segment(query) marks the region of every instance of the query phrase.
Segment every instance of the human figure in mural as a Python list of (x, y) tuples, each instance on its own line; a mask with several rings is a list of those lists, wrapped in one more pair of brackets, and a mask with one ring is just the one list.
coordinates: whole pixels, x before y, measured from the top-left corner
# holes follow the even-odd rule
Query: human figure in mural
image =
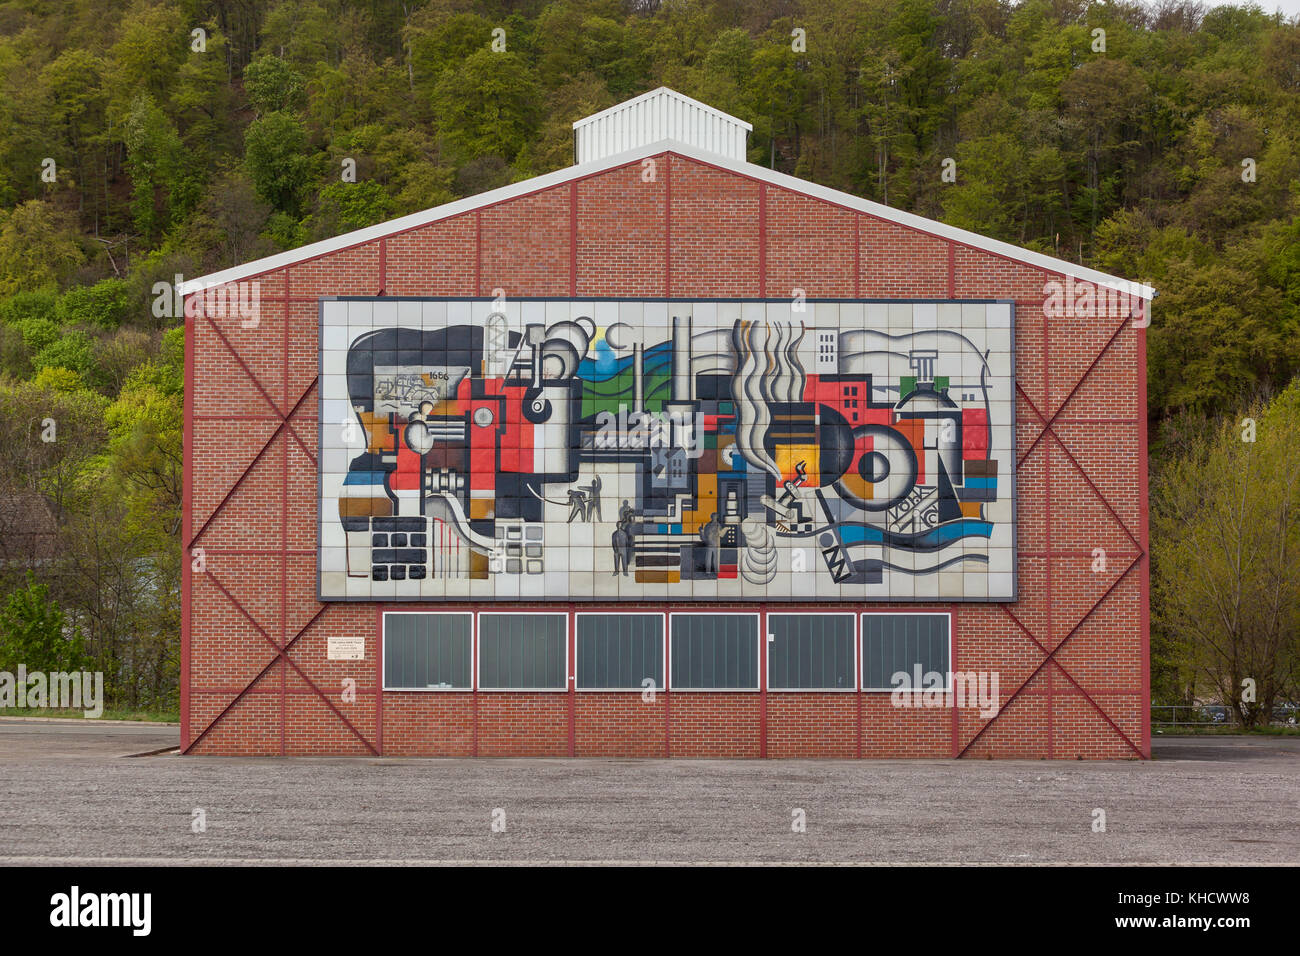
[(614, 566), (613, 575), (617, 576), (621, 572), (624, 576), (628, 575), (633, 555), (633, 538), (630, 521), (621, 520), (612, 534), (611, 541), (614, 558)]
[(597, 520), (603, 520), (601, 514), (601, 503), (600, 492), (602, 485), (599, 475), (593, 478), (592, 484), (588, 486), (585, 518), (588, 523)]
[(623, 499), (619, 512), (619, 523), (631, 523), (635, 514), (634, 510), (630, 505), (628, 499)]
[(587, 512), (586, 494), (581, 490), (571, 488), (568, 492), (569, 503), (571, 510), (568, 519), (566, 523), (572, 523), (575, 519), (580, 517), (586, 520)]
[(716, 512), (711, 514), (710, 520), (704, 526), (701, 532), (701, 537), (706, 547), (705, 562), (705, 571), (715, 573), (719, 571), (719, 553), (723, 530)]

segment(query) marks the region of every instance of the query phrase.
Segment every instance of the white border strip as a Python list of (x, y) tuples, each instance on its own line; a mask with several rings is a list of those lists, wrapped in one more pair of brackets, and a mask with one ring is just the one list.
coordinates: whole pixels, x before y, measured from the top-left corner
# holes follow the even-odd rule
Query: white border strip
[(666, 672), (665, 679), (669, 690), (681, 693), (756, 693), (763, 689), (765, 676), (762, 664), (764, 657), (764, 649), (763, 644), (765, 639), (762, 616), (759, 611), (728, 609), (711, 610), (702, 609), (686, 611), (669, 611), (667, 615), (667, 665), (671, 665), (672, 622), (675, 617), (715, 617), (725, 615), (737, 615), (753, 617), (756, 643), (756, 684), (751, 687), (686, 687), (678, 688), (673, 685), (671, 672)]
[(579, 693), (640, 693), (651, 688), (639, 687), (582, 687), (578, 682), (578, 675), (581, 662), (581, 653), (579, 645), (579, 619), (583, 617), (651, 617), (660, 619), (660, 663), (663, 685), (654, 687), (654, 693), (666, 690), (668, 681), (667, 662), (668, 622), (666, 613), (662, 611), (642, 611), (634, 610), (622, 612), (615, 609), (597, 611), (589, 610), (574, 612), (574, 629), (573, 634), (575, 662), (573, 672), (575, 690)]
[[(457, 692), (464, 693), (473, 691), (477, 668), (477, 651), (476, 640), (477, 620), (474, 612), (467, 610), (436, 610), (399, 609), (381, 611), (381, 629), (380, 638), (383, 669), (381, 674), (382, 692), (451, 693)], [(469, 618), (470, 627), (469, 638), (470, 674), (470, 684), (462, 687), (456, 686), (402, 686), (396, 687), (387, 685), (387, 618), (391, 615), (412, 615), (464, 616)]]
[(858, 641), (859, 645), (858, 681), (863, 693), (893, 693), (899, 688), (870, 688), (865, 686), (865, 679), (862, 673), (865, 663), (865, 627), (862, 626), (868, 616), (915, 616), (946, 617), (948, 622), (948, 664), (945, 674), (946, 686), (939, 688), (907, 688), (904, 693), (923, 693), (929, 691), (948, 693), (952, 691), (952, 654), (954, 638), (952, 620), (954, 614), (950, 611), (893, 610), (859, 611)]
[[(526, 693), (568, 693), (571, 674), (569, 648), (571, 635), (568, 611), (520, 611), (516, 610), (488, 611), (475, 611), (475, 632), (474, 686), (477, 691), (483, 693), (511, 692)], [(558, 617), (564, 620), (564, 685), (559, 687), (485, 687), (481, 681), (481, 619), (483, 615), (537, 617)]]
[[(814, 615), (809, 615), (807, 611), (781, 610), (772, 610), (768, 608), (766, 614), (768, 646), (767, 653), (766, 690), (772, 693), (858, 693), (861, 682), (860, 625), (861, 613), (851, 610), (818, 612)], [(771, 622), (774, 617), (792, 618), (805, 616), (826, 617), (849, 617), (852, 623), (853, 663), (853, 681), (851, 687), (773, 687), (771, 683), (771, 645), (776, 638), (771, 632)]]

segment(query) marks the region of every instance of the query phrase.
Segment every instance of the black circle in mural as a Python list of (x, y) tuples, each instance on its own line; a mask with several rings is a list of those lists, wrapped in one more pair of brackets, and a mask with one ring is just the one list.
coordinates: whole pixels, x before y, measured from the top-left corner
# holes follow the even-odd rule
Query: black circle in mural
[(540, 388), (531, 388), (525, 392), (522, 405), (524, 417), (530, 422), (534, 424), (544, 423), (550, 419), (552, 412), (552, 403), (544, 397)]
[(857, 469), (860, 477), (871, 483), (878, 483), (884, 481), (890, 473), (890, 461), (886, 455), (878, 451), (872, 451), (863, 454), (859, 457)]
[(840, 412), (822, 403), (818, 408), (819, 430), (818, 435), (819, 485), (823, 487), (831, 485), (847, 472), (853, 462), (854, 446), (853, 429)]
[(906, 497), (915, 486), (918, 472), (918, 460), (910, 442), (897, 430), (889, 426), (872, 424), (860, 426), (852, 430), (853, 442), (852, 466), (834, 482), (836, 489), (845, 500), (866, 512), (883, 512)]

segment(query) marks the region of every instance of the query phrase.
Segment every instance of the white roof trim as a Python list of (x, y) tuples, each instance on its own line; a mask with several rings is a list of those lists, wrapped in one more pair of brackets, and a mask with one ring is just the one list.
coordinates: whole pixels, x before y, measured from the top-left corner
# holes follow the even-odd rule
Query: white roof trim
[(180, 284), (180, 294), (187, 295), (209, 287), (237, 281), (462, 214), (636, 162), (647, 157), (670, 151), (687, 158), (945, 239), (1056, 273), (1149, 300), (1157, 294), (1154, 288), (880, 204), (746, 162), (734, 161), (674, 140), (661, 140), (626, 152), (532, 178), (483, 193), (190, 280)]
[(665, 86), (662, 86), (574, 122), (571, 127), (576, 130), (598, 119), (620, 112), (649, 99), (665, 95), (691, 105), (715, 117), (744, 128), (750, 132), (754, 131), (752, 124), (692, 98)]

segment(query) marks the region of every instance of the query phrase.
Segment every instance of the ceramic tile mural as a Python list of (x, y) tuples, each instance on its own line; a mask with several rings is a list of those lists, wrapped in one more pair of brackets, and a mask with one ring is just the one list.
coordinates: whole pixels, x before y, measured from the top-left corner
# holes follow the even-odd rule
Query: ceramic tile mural
[(634, 600), (1010, 600), (1015, 599), (1012, 304), (992, 302), (359, 299), (321, 301), (320, 596), (326, 600)]

